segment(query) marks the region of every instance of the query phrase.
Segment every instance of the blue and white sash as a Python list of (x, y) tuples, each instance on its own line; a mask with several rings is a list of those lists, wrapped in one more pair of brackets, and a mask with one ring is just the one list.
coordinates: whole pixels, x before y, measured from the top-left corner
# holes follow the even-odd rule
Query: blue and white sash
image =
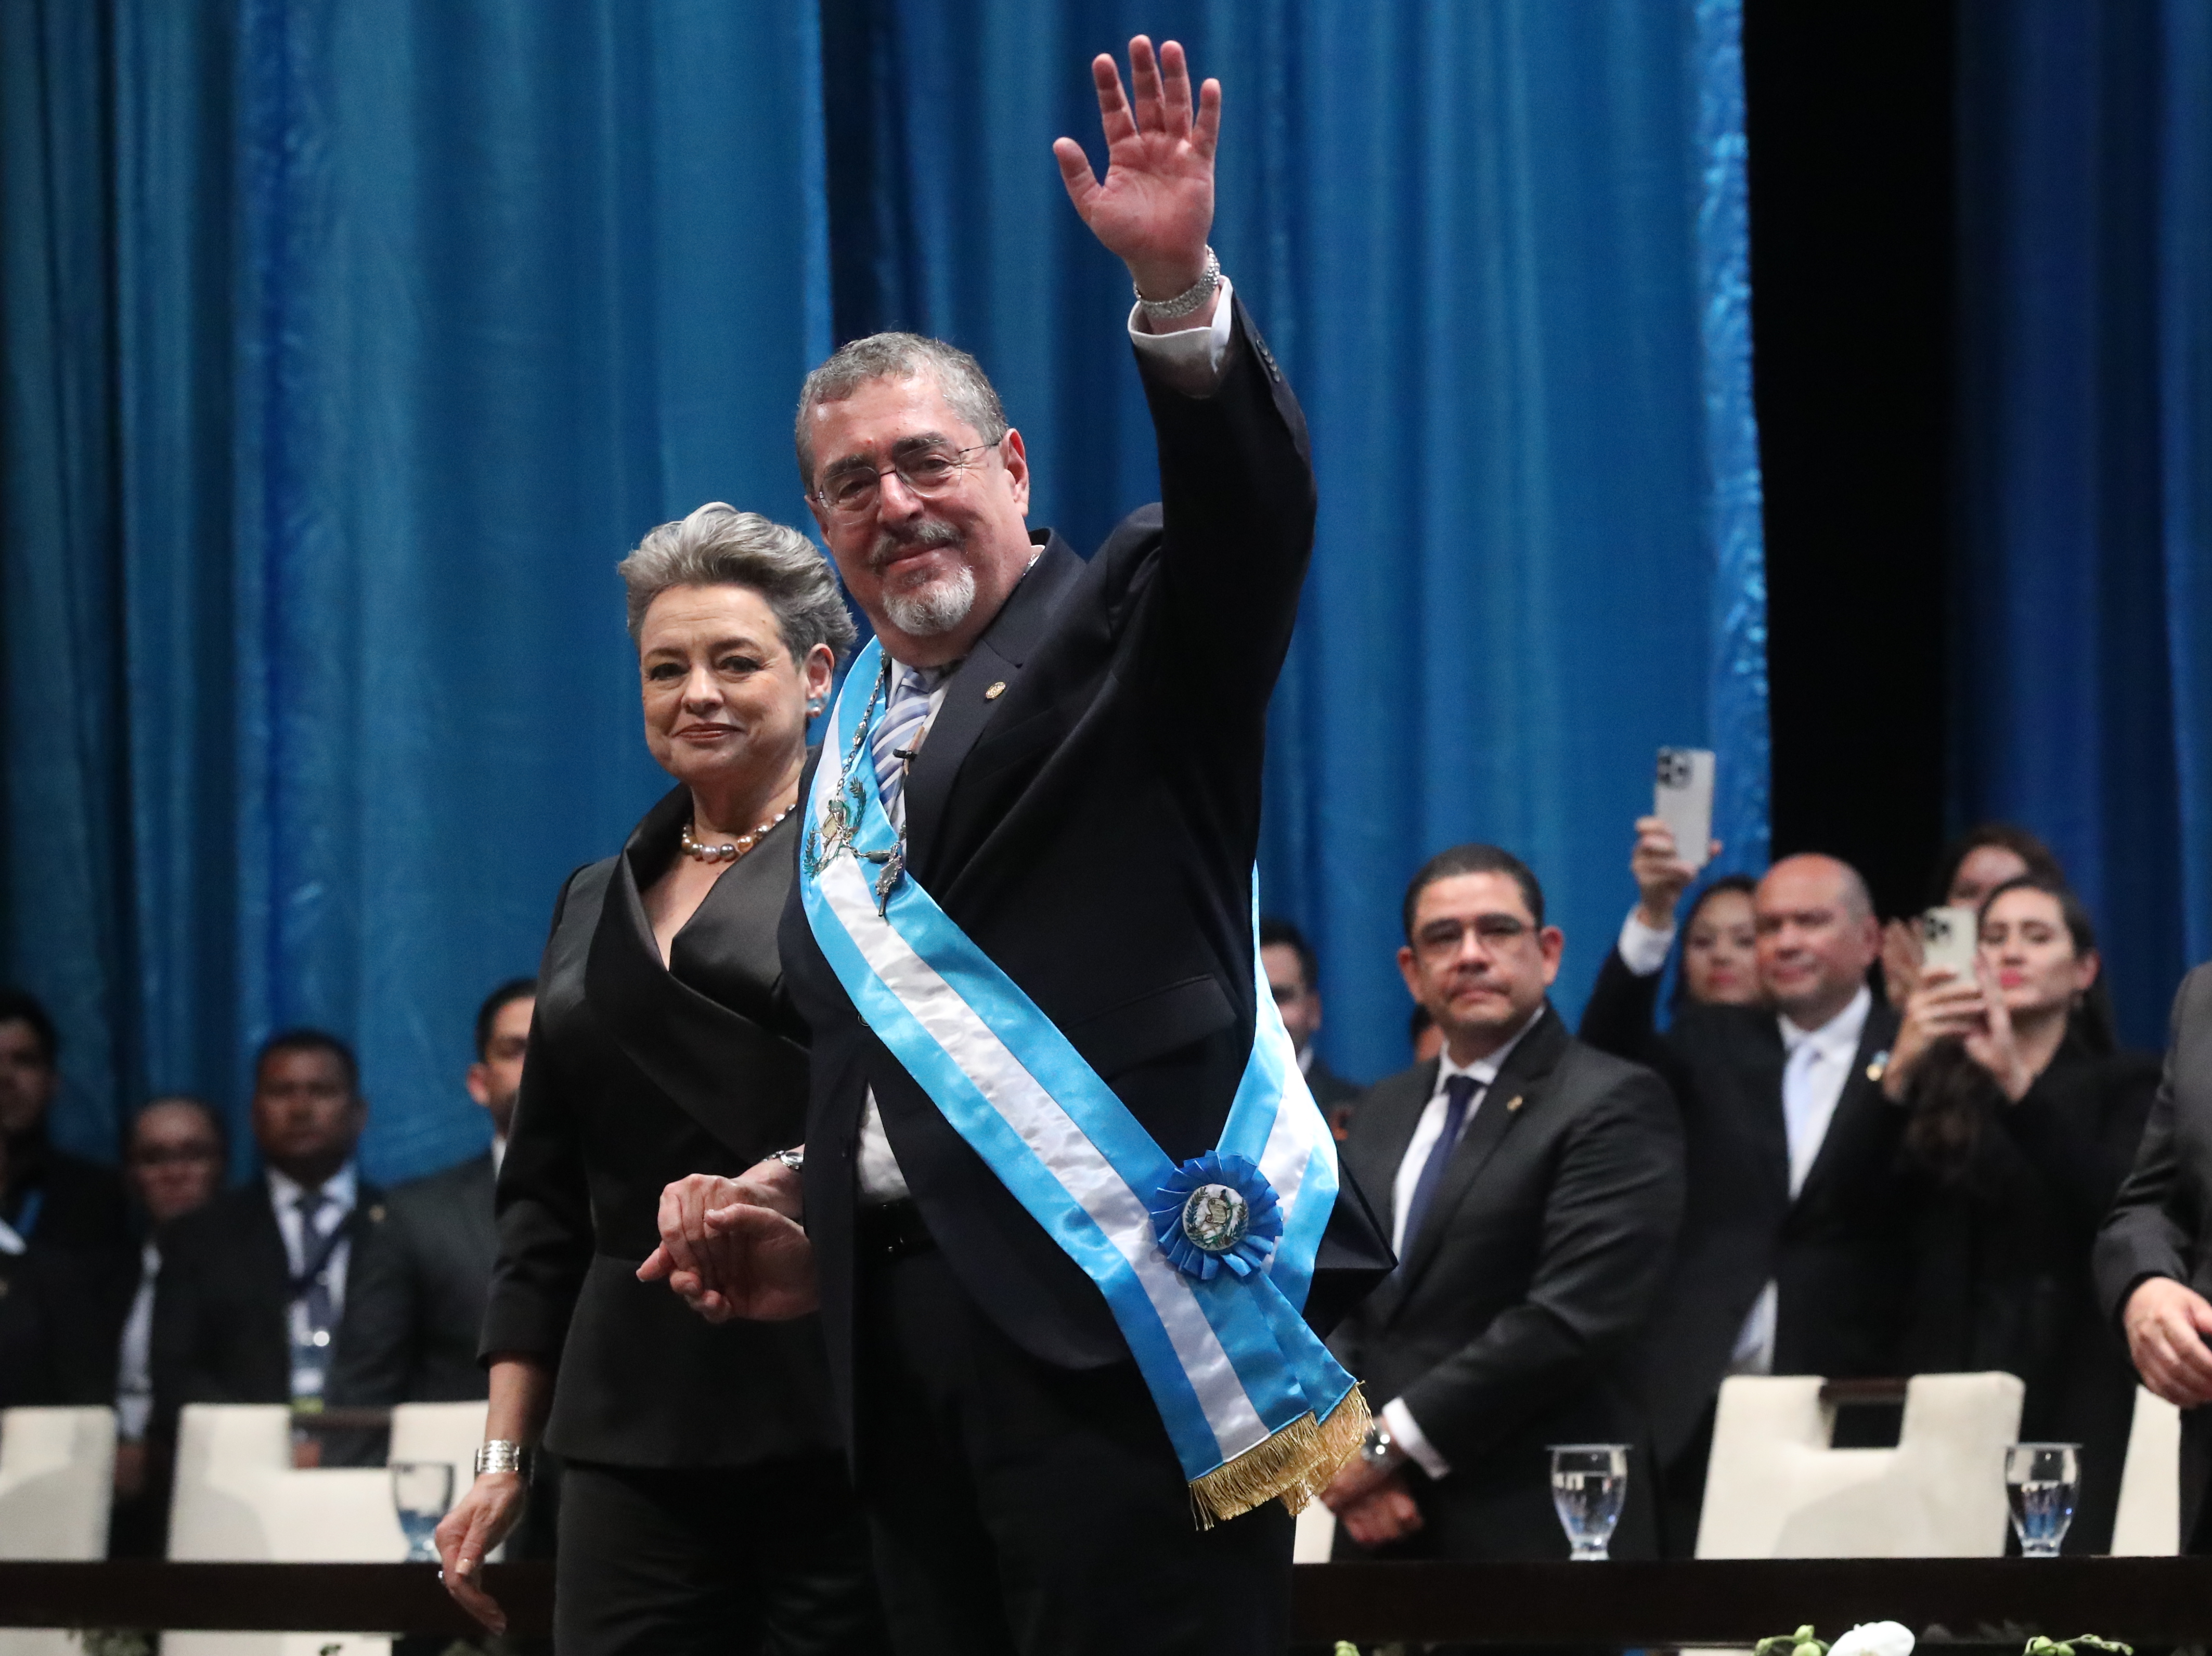
[(1323, 1488), (1364, 1436), (1368, 1411), (1358, 1388), (1300, 1315), (1339, 1183), (1334, 1141), (1304, 1081), (1254, 949), (1258, 1019), (1252, 1051), (1216, 1150), (1177, 1168), (1054, 1024), (903, 870), (903, 844), (881, 805), (866, 737), (883, 696), (879, 645), (872, 640), (848, 675), (808, 803), (800, 882), (811, 932), (865, 1021), (1018, 1200), (1102, 1290), (1148, 1385), (1190, 1485), (1194, 1513), (1207, 1526), (1279, 1497), (1294, 1511)]

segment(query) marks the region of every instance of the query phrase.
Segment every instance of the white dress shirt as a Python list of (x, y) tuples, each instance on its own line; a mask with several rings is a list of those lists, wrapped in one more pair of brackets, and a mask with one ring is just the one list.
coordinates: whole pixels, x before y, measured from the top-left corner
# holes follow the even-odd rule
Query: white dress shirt
[[(1784, 1015), (1777, 1018), (1786, 1055), (1782, 1100), (1789, 1162), (1789, 1194), (1795, 1200), (1816, 1160), (1845, 1085), (1872, 1007), (1871, 992), (1863, 986), (1844, 1010), (1816, 1029), (1805, 1030)], [(1778, 1285), (1771, 1280), (1762, 1289), (1740, 1331), (1731, 1354), (1729, 1373), (1765, 1374), (1771, 1372), (1778, 1305)], [(1635, 975), (1649, 977), (1662, 968), (1675, 931), (1651, 928), (1632, 910), (1623, 927), (1619, 946), (1623, 961)]]
[[(1468, 1076), (1477, 1083), (1461, 1127), (1462, 1138), (1484, 1103), (1487, 1091), (1513, 1050), (1547, 1013), (1542, 1005), (1501, 1047), (1487, 1057), (1464, 1066), (1455, 1065), (1447, 1052), (1440, 1057), (1435, 1085), (1403, 1155), (1393, 1182), (1393, 1251), (1403, 1262), (1408, 1210), (1423, 1171), (1444, 1129), (1449, 1105), (1447, 1083), (1455, 1076)], [(1449, 1474), (1449, 1465), (1428, 1440), (1401, 1397), (1384, 1404), (1382, 1416), (1395, 1442), (1434, 1480)]]
[[(355, 1164), (349, 1162), (318, 1188), (321, 1197), (333, 1199), (319, 1214), (312, 1244), (306, 1234), (298, 1198), (307, 1193), (309, 1210), (315, 1208), (314, 1193), (275, 1168), (265, 1169), (265, 1177), (285, 1248), (290, 1273), (296, 1278), (306, 1268), (314, 1246), (345, 1223), (358, 1199), (358, 1180)], [(350, 1240), (339, 1240), (324, 1265), (334, 1323), (333, 1329), (317, 1331), (311, 1326), (305, 1295), (294, 1298), (288, 1307), (289, 1332), (295, 1350), (312, 1344), (325, 1344), (334, 1337), (335, 1320), (343, 1312), (350, 1249)], [(295, 1371), (295, 1395), (307, 1395), (320, 1391), (321, 1370), (301, 1368)]]
[[(1231, 284), (1225, 276), (1221, 280), (1214, 316), (1210, 323), (1159, 335), (1139, 330), (1141, 310), (1133, 306), (1128, 325), (1133, 346), (1170, 386), (1185, 395), (1203, 397), (1218, 388), (1234, 337), (1231, 326)], [(857, 1155), (857, 1178), (862, 1205), (876, 1205), (905, 1198), (910, 1192), (884, 1130), (872, 1088), (866, 1099)], [(927, 714), (915, 740), (918, 748), (940, 711), (950, 672), (933, 684)], [(905, 793), (902, 789), (894, 809), (895, 826), (904, 826)]]

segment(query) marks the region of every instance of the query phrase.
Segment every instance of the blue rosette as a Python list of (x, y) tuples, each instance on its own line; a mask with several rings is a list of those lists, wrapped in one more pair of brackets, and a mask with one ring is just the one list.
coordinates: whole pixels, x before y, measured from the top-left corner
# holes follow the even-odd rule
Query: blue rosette
[(1224, 1267), (1239, 1278), (1265, 1270), (1285, 1230), (1277, 1195), (1256, 1164), (1243, 1156), (1210, 1152), (1182, 1163), (1158, 1191), (1149, 1209), (1157, 1240), (1171, 1263), (1185, 1274), (1209, 1282)]

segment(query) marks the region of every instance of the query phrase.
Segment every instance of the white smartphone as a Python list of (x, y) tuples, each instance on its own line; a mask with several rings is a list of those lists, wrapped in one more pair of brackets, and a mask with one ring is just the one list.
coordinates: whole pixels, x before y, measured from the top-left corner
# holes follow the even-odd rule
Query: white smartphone
[(1945, 906), (1929, 908), (1921, 918), (1923, 972), (1946, 968), (1957, 974), (1956, 981), (1972, 982), (1975, 976), (1975, 961), (1978, 943), (1978, 917), (1977, 909), (1960, 906)]
[(1717, 755), (1711, 750), (1662, 746), (1657, 754), (1654, 812), (1674, 834), (1678, 858), (1693, 870), (1701, 869), (1707, 860), (1711, 843)]

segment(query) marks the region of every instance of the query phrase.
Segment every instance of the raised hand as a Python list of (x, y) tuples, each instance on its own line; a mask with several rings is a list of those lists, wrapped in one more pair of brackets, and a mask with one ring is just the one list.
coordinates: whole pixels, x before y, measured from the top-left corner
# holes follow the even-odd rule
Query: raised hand
[[(1632, 852), (1631, 873), (1639, 889), (1639, 913), (1644, 923), (1658, 931), (1671, 929), (1680, 895), (1696, 877), (1696, 871), (1682, 860), (1672, 832), (1662, 818), (1651, 815), (1637, 820), (1637, 841)], [(1708, 847), (1708, 861), (1720, 854), (1722, 845), (1714, 840)]]
[(1129, 44), (1133, 105), (1126, 96), (1112, 56), (1102, 53), (1091, 64), (1109, 158), (1103, 182), (1094, 178), (1081, 145), (1070, 137), (1057, 138), (1053, 148), (1073, 207), (1105, 246), (1125, 262), (1144, 298), (1165, 300), (1196, 284), (1201, 275), (1214, 204), (1214, 161), (1220, 121), (1220, 83), (1210, 78), (1200, 87), (1194, 118), (1188, 65), (1181, 44), (1169, 40), (1155, 56), (1150, 39), (1139, 35)]

